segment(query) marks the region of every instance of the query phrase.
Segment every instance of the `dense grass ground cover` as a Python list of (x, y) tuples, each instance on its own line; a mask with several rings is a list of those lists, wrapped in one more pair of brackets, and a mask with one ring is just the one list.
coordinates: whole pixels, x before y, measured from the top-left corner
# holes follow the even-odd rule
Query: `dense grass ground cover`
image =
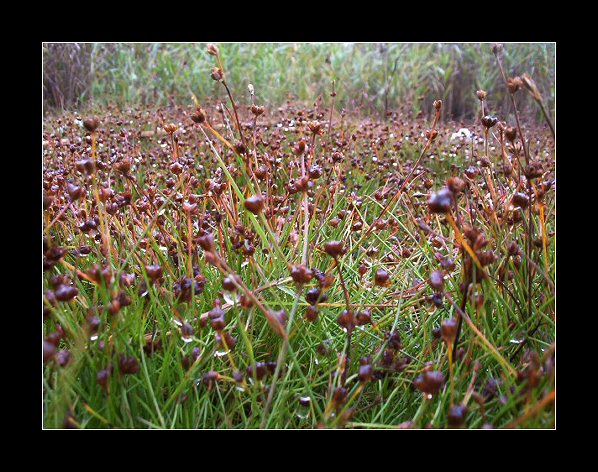
[[(265, 109), (253, 95), (238, 102), (208, 100), (182, 107), (96, 107), (97, 118), (68, 112), (44, 119), (44, 426), (50, 428), (239, 428), (554, 427), (555, 291), (554, 137), (545, 125), (508, 122), (479, 114), (469, 122), (438, 122), (444, 103), (430, 103), (431, 118), (413, 119), (411, 112), (392, 108), (385, 117), (339, 112), (331, 93), (309, 105), (293, 101)], [(229, 78), (215, 54), (212, 74), (226, 95)], [(509, 82), (516, 101), (527, 94), (524, 84)], [(479, 98), (474, 99), (494, 110), (493, 94)], [(453, 135), (465, 124), (472, 136)]]

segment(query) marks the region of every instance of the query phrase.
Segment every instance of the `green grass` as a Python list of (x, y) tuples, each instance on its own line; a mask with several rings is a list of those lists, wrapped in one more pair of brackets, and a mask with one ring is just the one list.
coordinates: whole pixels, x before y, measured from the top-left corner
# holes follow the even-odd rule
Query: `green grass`
[[(229, 71), (229, 80), (235, 96), (248, 98), (247, 84), (254, 84), (260, 101), (277, 107), (291, 97), (311, 104), (318, 97), (328, 98), (331, 80), (337, 80), (338, 107), (375, 113), (406, 107), (415, 116), (420, 110), (427, 114), (434, 98), (444, 99), (443, 118), (473, 118), (479, 106), (474, 91), (480, 89), (487, 90), (492, 98), (491, 110), (507, 118), (510, 112), (508, 100), (489, 44), (415, 43), (223, 43), (218, 46)], [(203, 43), (120, 43), (114, 44), (92, 43), (79, 45), (49, 44), (44, 47), (46, 90), (60, 89), (65, 97), (63, 106), (104, 106), (110, 103), (120, 107), (143, 105), (150, 106), (187, 105), (193, 96), (225, 99), (225, 95), (210, 78), (210, 70), (213, 65)], [(551, 43), (507, 44), (505, 59), (513, 74), (528, 73), (534, 78), (547, 102), (553, 104), (555, 95), (555, 44)], [(531, 98), (523, 97), (520, 108), (523, 113), (542, 120)], [(56, 100), (47, 99), (45, 108), (62, 107)]]

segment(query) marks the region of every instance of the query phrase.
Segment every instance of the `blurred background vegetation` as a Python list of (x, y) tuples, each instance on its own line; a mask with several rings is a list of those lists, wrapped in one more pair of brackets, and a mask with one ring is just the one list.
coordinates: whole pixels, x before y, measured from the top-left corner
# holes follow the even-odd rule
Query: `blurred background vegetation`
[[(421, 110), (428, 112), (434, 99), (444, 99), (443, 119), (472, 119), (480, 110), (474, 91), (481, 89), (487, 90), (490, 111), (509, 120), (510, 107), (503, 82), (489, 43), (450, 44), (446, 43), (220, 43), (220, 49), (228, 82), (239, 102), (249, 103), (248, 84), (254, 84), (257, 103), (278, 106), (290, 98), (312, 104), (320, 95), (328, 105), (332, 79), (336, 80), (337, 108), (382, 114), (387, 110), (407, 109), (415, 115)], [(200, 103), (223, 96), (223, 90), (209, 77), (216, 60), (207, 54), (205, 43), (43, 43), (43, 91), (44, 111), (54, 113), (63, 110), (86, 110), (112, 104), (119, 107), (193, 105), (192, 95), (196, 96)], [(503, 55), (507, 74), (512, 76), (527, 73), (535, 80), (552, 117), (555, 110), (555, 43), (513, 44), (506, 43)], [(519, 92), (518, 105), (528, 118), (541, 120), (541, 114), (528, 93)]]

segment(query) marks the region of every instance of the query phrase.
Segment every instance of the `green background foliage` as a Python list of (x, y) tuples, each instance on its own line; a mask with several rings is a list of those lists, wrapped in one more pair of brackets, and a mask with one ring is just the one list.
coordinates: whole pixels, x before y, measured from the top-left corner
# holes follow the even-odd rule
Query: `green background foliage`
[[(506, 91), (489, 44), (393, 43), (218, 43), (227, 73), (227, 79), (235, 96), (248, 98), (247, 85), (253, 83), (259, 102), (277, 105), (289, 98), (310, 102), (330, 93), (332, 79), (337, 83), (337, 102), (340, 107), (372, 113), (404, 107), (415, 114), (422, 110), (428, 113), (433, 100), (439, 98), (445, 101), (444, 118), (469, 119), (475, 115), (479, 105), (474, 92), (478, 89), (488, 90), (490, 111), (503, 114), (503, 118), (508, 119), (509, 106)], [(44, 44), (44, 102), (46, 111), (113, 104), (119, 106), (160, 106), (192, 104), (192, 94), (202, 101), (209, 97), (221, 97), (223, 92), (210, 77), (210, 71), (216, 62), (206, 53), (206, 43), (71, 43), (67, 44)], [(505, 44), (504, 57), (508, 75), (529, 74), (537, 83), (552, 115), (554, 111), (556, 45), (552, 43)], [(539, 120), (540, 116), (530, 97), (522, 94), (520, 107), (523, 113)]]

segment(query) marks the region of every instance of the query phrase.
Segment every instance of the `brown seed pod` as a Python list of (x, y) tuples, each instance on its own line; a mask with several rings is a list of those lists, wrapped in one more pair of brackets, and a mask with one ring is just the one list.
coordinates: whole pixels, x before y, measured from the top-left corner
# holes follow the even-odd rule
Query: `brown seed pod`
[(455, 428), (459, 427), (463, 425), (465, 421), (465, 417), (468, 411), (467, 406), (460, 404), (455, 404), (450, 407), (447, 418), (448, 420), (449, 426)]
[(446, 183), (449, 190), (455, 194), (458, 194), (462, 192), (465, 188), (466, 184), (464, 180), (458, 177), (451, 177), (447, 179)]
[(454, 318), (450, 318), (442, 321), (441, 326), (440, 333), (443, 339), (448, 343), (452, 343), (455, 341), (456, 337), (458, 323)]
[(251, 111), (256, 117), (262, 115), (265, 111), (265, 110), (264, 106), (260, 106), (252, 105), (251, 107)]
[(83, 123), (85, 128), (90, 132), (93, 132), (98, 128), (99, 124), (99, 117), (95, 116), (91, 118), (85, 119)]
[(375, 285), (383, 287), (386, 287), (390, 285), (390, 277), (389, 273), (385, 270), (381, 268), (376, 271), (375, 278)]
[(324, 250), (327, 254), (336, 259), (346, 253), (346, 249), (342, 241), (329, 241), (324, 244)]
[(206, 116), (205, 112), (201, 107), (197, 107), (195, 111), (191, 114), (191, 118), (194, 123), (200, 124), (206, 121)]
[(510, 93), (513, 94), (517, 92), (523, 85), (523, 81), (520, 77), (516, 76), (517, 77), (508, 78), (507, 81), (507, 87)]
[(489, 129), (495, 126), (498, 122), (498, 118), (492, 115), (487, 115), (482, 118), (482, 123), (485, 128)]
[(236, 286), (235, 284), (232, 276), (228, 276), (223, 279), (222, 284), (223, 289), (230, 292), (234, 292), (236, 290)]
[(511, 142), (514, 142), (517, 136), (517, 132), (516, 128), (512, 127), (507, 127), (506, 129), (505, 127), (504, 133), (505, 137)]
[(211, 78), (216, 81), (223, 81), (224, 77), (224, 73), (222, 69), (218, 67), (213, 67), (211, 71)]
[(428, 200), (427, 204), (429, 209), (433, 213), (446, 213), (450, 211), (452, 203), (453, 198), (453, 194), (449, 188), (443, 187), (437, 192), (432, 194)]
[(443, 288), (444, 283), (444, 279), (442, 271), (438, 270), (434, 270), (430, 275), (429, 281), (430, 285), (433, 289), (437, 291), (441, 291)]
[(291, 276), (295, 282), (295, 283), (300, 284), (304, 284), (309, 282), (314, 276), (312, 271), (303, 264), (299, 265), (293, 265), (291, 269)]
[(119, 365), (119, 369), (124, 375), (130, 374), (134, 374), (138, 372), (140, 367), (138, 362), (136, 358), (132, 356), (128, 356), (120, 355), (118, 365)]
[(264, 202), (265, 204), (264, 198), (260, 195), (254, 195), (247, 198), (244, 203), (245, 208), (254, 214), (259, 214), (264, 208)]
[(366, 364), (362, 364), (364, 365), (360, 365), (359, 369), (358, 378), (361, 383), (365, 383), (369, 382), (372, 378), (373, 374), (373, 369), (372, 365)]
[(312, 322), (316, 320), (318, 316), (319, 312), (318, 308), (316, 306), (310, 305), (306, 308), (305, 316), (308, 321)]
[(413, 386), (424, 393), (429, 395), (433, 395), (437, 393), (440, 389), (444, 380), (444, 376), (441, 372), (437, 371), (426, 371), (422, 374), (417, 376), (413, 381)]
[(481, 101), (483, 101), (485, 100), (487, 96), (487, 92), (483, 90), (477, 90), (476, 93), (477, 98)]
[(200, 246), (205, 251), (213, 253), (215, 253), (216, 249), (214, 238), (212, 233), (206, 233), (198, 239), (198, 242)]
[(523, 209), (527, 208), (529, 204), (529, 198), (526, 194), (518, 192), (513, 195), (512, 200), (512, 204), (517, 207), (519, 207)]

